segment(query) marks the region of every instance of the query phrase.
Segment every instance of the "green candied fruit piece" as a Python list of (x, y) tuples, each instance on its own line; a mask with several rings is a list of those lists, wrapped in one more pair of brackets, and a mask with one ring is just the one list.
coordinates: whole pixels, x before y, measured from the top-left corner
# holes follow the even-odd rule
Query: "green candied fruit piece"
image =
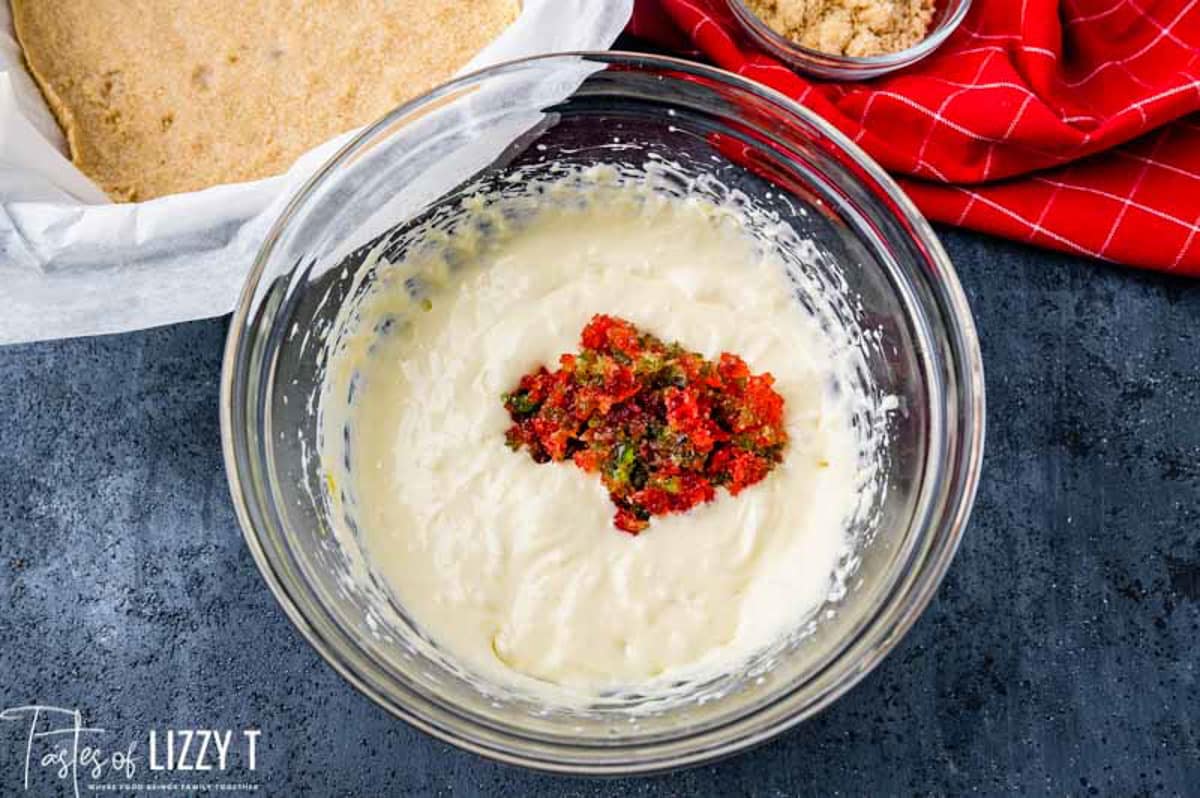
[(668, 493), (673, 494), (677, 494), (681, 488), (681, 483), (678, 477), (673, 476), (664, 480), (661, 480), (657, 486)]
[(636, 459), (635, 447), (626, 443), (619, 443), (614, 451), (614, 456), (609, 469), (609, 478), (617, 485), (624, 486), (629, 484), (631, 475)]
[(580, 382), (586, 385), (597, 385), (603, 382), (604, 370), (604, 364), (592, 350), (583, 350), (575, 359), (573, 373)]
[(529, 415), (536, 411), (538, 407), (538, 403), (533, 400), (525, 391), (512, 394), (504, 394), (502, 398), (505, 406), (512, 412), (518, 415)]
[(664, 362), (663, 358), (654, 354), (648, 353), (643, 353), (639, 357), (635, 367), (635, 373), (641, 376), (655, 374), (663, 368)]

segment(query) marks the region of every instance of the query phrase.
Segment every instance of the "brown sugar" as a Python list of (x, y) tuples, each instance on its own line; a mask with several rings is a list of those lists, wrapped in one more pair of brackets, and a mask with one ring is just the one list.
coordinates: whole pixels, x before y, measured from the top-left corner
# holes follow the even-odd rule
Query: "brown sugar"
[(837, 55), (864, 57), (897, 52), (915, 45), (927, 35), (934, 13), (934, 0), (746, 0), (747, 7), (780, 35), (807, 48)]
[(66, 135), (74, 163), (116, 200), (138, 200), (282, 173), (302, 153), (337, 134), (373, 121), (399, 104), (446, 80), (518, 16), (519, 0), (57, 0), (12, 0), (15, 27), (27, 64)]

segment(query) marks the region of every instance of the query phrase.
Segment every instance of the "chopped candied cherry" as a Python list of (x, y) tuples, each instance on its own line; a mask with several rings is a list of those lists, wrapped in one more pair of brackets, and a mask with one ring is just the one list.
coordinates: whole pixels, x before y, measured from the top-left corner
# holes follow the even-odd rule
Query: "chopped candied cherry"
[(771, 461), (750, 451), (731, 447), (723, 450), (716, 455), (710, 464), (709, 473), (735, 496), (743, 489), (762, 480), (774, 465)]
[(588, 473), (593, 473), (598, 471), (603, 461), (603, 453), (594, 449), (584, 449), (576, 452), (573, 456), (573, 462), (584, 471)]
[(597, 314), (582, 330), (580, 353), (561, 355), (557, 372), (542, 367), (520, 379), (517, 389), (501, 397), (513, 423), (506, 433), (506, 443), (515, 450), (525, 449), (535, 463), (570, 460), (585, 473), (598, 473), (616, 508), (614, 526), (633, 535), (645, 530), (654, 516), (683, 512), (714, 499), (718, 485), (735, 495), (763, 479), (780, 462), (789, 437), (783, 424), (784, 404), (769, 373), (755, 375), (738, 355), (723, 353), (715, 363), (674, 343), (668, 344), (620, 318)]
[(649, 520), (638, 517), (634, 512), (623, 508), (619, 508), (614, 518), (614, 526), (621, 530), (635, 535), (647, 528), (649, 525)]
[(608, 333), (611, 328), (620, 324), (620, 320), (614, 317), (597, 314), (581, 332), (581, 343), (584, 349), (588, 349), (600, 351), (606, 350), (608, 345)]

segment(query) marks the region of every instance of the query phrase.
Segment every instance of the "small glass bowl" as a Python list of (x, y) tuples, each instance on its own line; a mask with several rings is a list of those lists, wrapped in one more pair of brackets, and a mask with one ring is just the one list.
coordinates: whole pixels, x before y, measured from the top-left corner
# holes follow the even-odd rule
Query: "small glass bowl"
[[(266, 237), (231, 323), (222, 378), (221, 421), (225, 461), (235, 509), (250, 551), (282, 608), (319, 653), (355, 687), (397, 716), (446, 741), (497, 760), (550, 771), (591, 774), (650, 772), (708, 761), (755, 745), (823, 709), (858, 682), (890, 652), (929, 603), (959, 544), (974, 497), (984, 445), (984, 387), (979, 345), (967, 302), (950, 262), (924, 218), (883, 170), (826, 121), (775, 92), (726, 72), (676, 59), (608, 52), (551, 55), (503, 64), (457, 79), (397, 109), (356, 136), (300, 190)], [(501, 187), (560, 168), (646, 167), (674, 161), (696, 186), (736, 186), (738, 201), (770, 209), (820, 255), (804, 267), (832, 293), (854, 298), (846, 310), (873, 332), (864, 374), (893, 404), (887, 419), (886, 489), (855, 551), (860, 562), (844, 595), (830, 599), (816, 624), (746, 670), (720, 676), (705, 697), (656, 710), (637, 704), (639, 696), (601, 701), (578, 711), (547, 706), (533, 697), (498, 694), (464, 672), (400, 612), (378, 613), (372, 586), (358, 577), (338, 539), (319, 453), (323, 361), (336, 341), (340, 310), (352, 304), (380, 263), (369, 254), (420, 245), (425, 220), (460, 207), (481, 181)]]
[(866, 80), (910, 66), (929, 55), (945, 41), (964, 19), (971, 5), (971, 0), (937, 0), (929, 34), (914, 46), (897, 52), (867, 57), (856, 57), (831, 54), (808, 48), (784, 37), (771, 28), (740, 0), (728, 0), (728, 6), (749, 37), (757, 44), (796, 69), (816, 77), (833, 80)]

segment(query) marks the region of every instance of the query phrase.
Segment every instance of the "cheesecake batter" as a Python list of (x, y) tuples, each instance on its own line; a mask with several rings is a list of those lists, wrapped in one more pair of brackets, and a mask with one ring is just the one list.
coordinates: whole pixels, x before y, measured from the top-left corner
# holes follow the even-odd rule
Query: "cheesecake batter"
[[(734, 215), (706, 200), (670, 198), (627, 184), (585, 187), (564, 185), (553, 201), (522, 212), (480, 201), (460, 229), (394, 264), (379, 264), (375, 283), (357, 305), (330, 359), (322, 405), (322, 458), (339, 516), (352, 518), (354, 545), (418, 627), (465, 668), (491, 681), (534, 689), (547, 685), (586, 696), (729, 673), (804, 624), (834, 589), (836, 570), (849, 553), (846, 525), (858, 502), (863, 481), (850, 392), (830, 390), (842, 343), (833, 338), (797, 303), (781, 262), (759, 250)], [(781, 466), (735, 498), (722, 490), (717, 499), (680, 515), (659, 517), (637, 537), (613, 529), (611, 504), (599, 480), (566, 463), (541, 465), (504, 445), (510, 419), (500, 399), (523, 374), (577, 348), (579, 331), (596, 312), (618, 315), (666, 340), (678, 340), (712, 359), (724, 351), (740, 354), (755, 372), (770, 371), (783, 398), (790, 441)]]

